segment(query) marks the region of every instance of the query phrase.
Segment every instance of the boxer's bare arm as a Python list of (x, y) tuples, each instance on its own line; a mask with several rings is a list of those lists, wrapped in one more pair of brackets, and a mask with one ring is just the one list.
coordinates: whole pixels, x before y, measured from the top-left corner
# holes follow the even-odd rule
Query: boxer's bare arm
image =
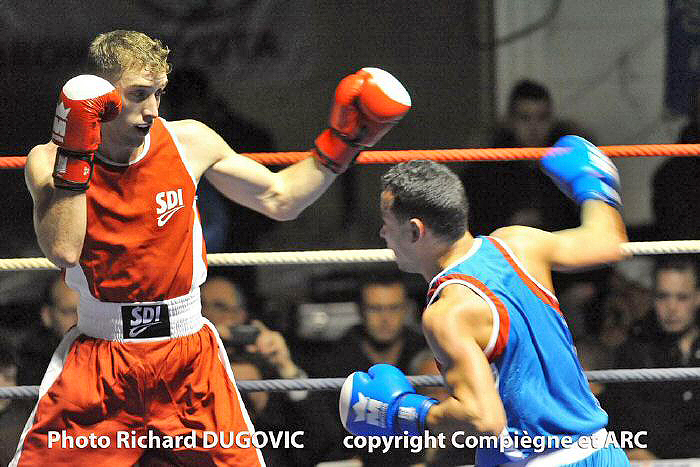
[(441, 293), (440, 298), (426, 309), (422, 318), (424, 334), (440, 365), (451, 396), (430, 409), (426, 420), (428, 428), (435, 432), (449, 433), (459, 430), (470, 430), (474, 433), (499, 434), (506, 425), (505, 411), (494, 381), (490, 367), (483, 350), (488, 345), (493, 324), (492, 312), (487, 304), (469, 289), (461, 285), (456, 284), (446, 286)]
[(84, 192), (79, 192), (63, 189), (55, 188), (52, 174), (57, 146), (52, 143), (36, 146), (29, 152), (25, 169), (25, 180), (33, 200), (33, 212), (34, 226), (38, 242), (40, 247), (49, 260), (60, 267), (70, 267), (76, 265), (81, 253), (86, 230), (86, 197)]
[(215, 132), (202, 123), (192, 120), (185, 120), (170, 123), (181, 142), (185, 145), (189, 160), (197, 176), (205, 175), (210, 182), (229, 199), (262, 213), (274, 219), (281, 220), (293, 219), (320, 196), (334, 180), (337, 175), (319, 164), (315, 158), (309, 157), (278, 172), (273, 172), (263, 165), (253, 160), (238, 154)]
[(553, 232), (548, 232), (524, 226), (511, 226), (496, 230), (492, 235), (503, 240), (511, 247), (518, 258), (524, 263), (526, 270), (552, 291), (551, 270), (574, 270), (616, 262), (624, 258), (621, 246), (627, 239), (626, 228), (618, 210), (602, 201), (589, 200), (584, 202), (581, 208), (581, 225), (576, 228)]

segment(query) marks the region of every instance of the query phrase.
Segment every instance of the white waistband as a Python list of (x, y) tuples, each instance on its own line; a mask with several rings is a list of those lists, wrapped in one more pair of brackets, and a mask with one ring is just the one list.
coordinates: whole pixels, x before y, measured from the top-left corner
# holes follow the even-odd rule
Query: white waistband
[(570, 464), (584, 459), (606, 446), (607, 436), (607, 430), (603, 428), (590, 435), (581, 436), (581, 438), (587, 438), (589, 442), (583, 443), (573, 442), (570, 447), (565, 448), (533, 455), (522, 461), (518, 461), (504, 464), (502, 466), (514, 467), (516, 466), (541, 467)]
[[(141, 342), (165, 339), (193, 334), (200, 330), (203, 324), (199, 288), (195, 288), (192, 292), (186, 295), (162, 301), (126, 303), (102, 302), (91, 296), (81, 296), (78, 311), (78, 328), (82, 333), (92, 337), (111, 340)], [(157, 329), (157, 337), (147, 337)], [(130, 336), (123, 334), (128, 328)], [(128, 318), (128, 323), (122, 318)]]

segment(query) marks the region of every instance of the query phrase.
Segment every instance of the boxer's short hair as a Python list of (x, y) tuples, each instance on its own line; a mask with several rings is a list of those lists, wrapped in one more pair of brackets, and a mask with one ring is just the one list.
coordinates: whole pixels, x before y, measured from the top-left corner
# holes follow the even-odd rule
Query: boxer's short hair
[(160, 40), (152, 38), (141, 32), (122, 30), (116, 30), (98, 35), (90, 45), (88, 57), (90, 72), (115, 83), (126, 70), (143, 69), (157, 73), (168, 73), (172, 67), (167, 60), (170, 50)]
[(393, 166), (382, 178), (382, 188), (393, 195), (392, 211), (400, 221), (406, 221), (412, 218), (419, 218), (435, 233), (450, 241), (455, 241), (462, 237), (468, 228), (468, 203), (464, 187), (458, 176), (444, 165), (432, 161), (418, 160), (413, 160)]

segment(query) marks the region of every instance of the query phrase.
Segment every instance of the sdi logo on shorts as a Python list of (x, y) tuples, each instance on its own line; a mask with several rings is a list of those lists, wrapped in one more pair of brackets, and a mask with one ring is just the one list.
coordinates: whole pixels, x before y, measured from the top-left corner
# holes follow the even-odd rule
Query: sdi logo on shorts
[(177, 211), (185, 207), (183, 199), (183, 189), (181, 188), (175, 190), (165, 191), (157, 193), (155, 200), (158, 206), (156, 210), (158, 227), (164, 226)]
[(168, 308), (167, 304), (154, 304), (150, 305), (126, 305), (121, 307), (124, 338), (141, 338), (164, 337), (170, 336), (170, 328)]

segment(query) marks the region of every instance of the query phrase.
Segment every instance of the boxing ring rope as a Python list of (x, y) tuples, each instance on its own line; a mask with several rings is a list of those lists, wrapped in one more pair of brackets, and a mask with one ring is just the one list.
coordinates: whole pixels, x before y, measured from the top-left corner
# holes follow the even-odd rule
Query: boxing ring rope
[[(606, 383), (631, 383), (681, 381), (691, 381), (700, 380), (700, 368), (655, 368), (653, 369), (633, 369), (595, 370), (585, 372), (589, 382)], [(340, 389), (347, 378), (306, 378), (302, 379), (239, 380), (235, 382), (240, 390), (246, 392), (279, 392), (308, 390), (319, 391), (336, 391)], [(6, 398), (17, 399), (29, 399), (38, 397), (39, 386), (0, 387), (0, 399)], [(441, 375), (419, 375), (417, 376), (408, 376), (409, 381), (416, 387), (444, 386), (444, 381)]]
[[(359, 249), (355, 250), (328, 250), (306, 251), (231, 253), (219, 253), (207, 254), (208, 266), (260, 266), (283, 265), (324, 264), (342, 264), (376, 262), (390, 262), (396, 260), (393, 251), (386, 249)], [(679, 240), (671, 241), (629, 242), (622, 245), (623, 253), (629, 255), (647, 255), (700, 253), (700, 240)], [(6, 258), (0, 259), (0, 271), (56, 270), (60, 269), (45, 258), (36, 257), (34, 258)]]
[[(488, 161), (540, 159), (550, 148), (542, 147), (538, 148), (480, 148), (458, 149), (362, 151), (356, 161), (357, 164), (392, 164), (415, 159), (425, 159), (443, 162)], [(700, 144), (652, 144), (648, 145), (630, 145), (598, 146), (609, 157), (696, 156), (700, 156)], [(245, 153), (241, 154), (266, 165), (286, 165), (295, 163), (309, 156), (311, 152)], [(24, 166), (27, 157), (19, 155), (9, 155), (0, 157), (0, 169), (16, 169)]]

